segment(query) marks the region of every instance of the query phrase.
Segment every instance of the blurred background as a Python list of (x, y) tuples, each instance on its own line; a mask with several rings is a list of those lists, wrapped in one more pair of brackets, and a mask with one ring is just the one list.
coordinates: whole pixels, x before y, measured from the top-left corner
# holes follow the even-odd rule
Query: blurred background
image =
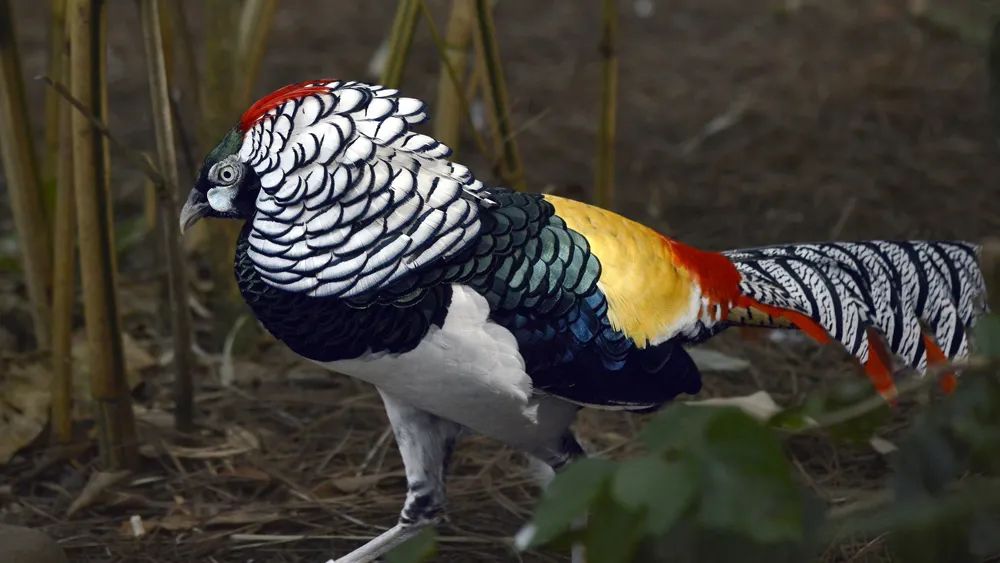
[[(33, 324), (7, 174), (0, 177), (0, 440), (11, 442), (0, 448), (0, 520), (43, 528), (62, 542), (75, 561), (309, 561), (346, 548), (395, 520), (403, 488), (402, 471), (377, 396), (367, 387), (301, 362), (255, 327), (232, 294), (232, 246), (225, 231), (190, 235), (183, 248), (192, 321), (196, 438), (180, 441), (172, 428), (174, 363), (164, 248), (155, 187), (128, 150), (157, 155), (143, 28), (136, 2), (107, 2), (107, 128), (124, 151), (111, 147), (110, 179), (117, 300), (127, 391), (134, 399), (140, 458), (130, 474), (72, 509), (100, 461), (94, 450), (87, 353), (82, 302), (74, 298), (70, 321), (74, 376), (73, 455), (48, 447), (52, 376)], [(997, 90), (991, 92), (988, 49), (998, 4), (980, 0), (618, 0), (614, 180), (602, 203), (661, 232), (712, 250), (783, 242), (880, 238), (956, 238), (979, 241), (1000, 228)], [(249, 102), (285, 84), (320, 77), (376, 81), (385, 75), (398, 3), (301, 0), (277, 2), (183, 1), (160, 6), (177, 156), (177, 195), (187, 194), (205, 152), (234, 124)], [(510, 110), (508, 138), (517, 142), (525, 188), (595, 202), (605, 90), (601, 3), (499, 0), (492, 13)], [(474, 439), (460, 447), (451, 488), (452, 522), (442, 530), (442, 561), (517, 560), (503, 541), (529, 516), (536, 494), (524, 459), (486, 440)], [(707, 377), (705, 396), (738, 395), (765, 389), (781, 405), (853, 372), (842, 353), (770, 334), (729, 334), (713, 345), (719, 374)], [(46, 2), (9, 0), (23, 77), (28, 125), (42, 179), (53, 178), (59, 159), (46, 156), (46, 100), (53, 90), (34, 76), (50, 74), (52, 12)], [(823, 438), (811, 437), (791, 445), (793, 460), (814, 485), (835, 497), (878, 486), (888, 470), (882, 455), (867, 444), (836, 450)], [(480, 147), (475, 137), (493, 138), (480, 84), (483, 71), (469, 42), (467, 64), (458, 69), (470, 103), (471, 124), (460, 111), (457, 156), (487, 182), (506, 182), (495, 141)], [(448, 110), (436, 106), (443, 73), (439, 49), (424, 16), (419, 15), (399, 82), (402, 92), (429, 102), (431, 115)], [(626, 456), (645, 417), (589, 413), (580, 423), (583, 439), (596, 451)], [(888, 561), (880, 541), (833, 544), (822, 556), (826, 561)], [(437, 33), (445, 35), (453, 3), (427, 0)], [(529, 553), (523, 560), (562, 561), (559, 553)], [(55, 192), (48, 189), (41, 207), (53, 217)], [(258, 49), (260, 64), (233, 56)], [(143, 534), (136, 532), (130, 516), (142, 515)], [(245, 15), (249, 4), (262, 6), (255, 17)]]

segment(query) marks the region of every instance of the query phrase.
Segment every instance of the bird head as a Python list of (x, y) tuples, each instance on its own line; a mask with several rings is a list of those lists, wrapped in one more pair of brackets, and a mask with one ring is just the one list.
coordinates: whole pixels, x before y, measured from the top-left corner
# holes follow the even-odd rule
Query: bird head
[(243, 140), (243, 134), (237, 126), (228, 132), (214, 149), (206, 156), (197, 181), (190, 193), (180, 215), (180, 225), (182, 233), (203, 217), (247, 219), (252, 217), (256, 199), (260, 186), (259, 178), (253, 169), (240, 159), (239, 151)]
[(271, 93), (254, 103), (241, 117), (239, 122), (231, 129), (205, 158), (196, 184), (190, 193), (180, 215), (181, 234), (204, 216), (247, 220), (253, 218), (256, 199), (260, 190), (260, 178), (248, 161), (251, 154), (242, 150), (250, 129), (270, 113), (276, 119), (275, 112), (287, 102), (311, 94), (327, 92), (327, 88), (320, 86), (324, 81), (309, 81), (288, 85)]

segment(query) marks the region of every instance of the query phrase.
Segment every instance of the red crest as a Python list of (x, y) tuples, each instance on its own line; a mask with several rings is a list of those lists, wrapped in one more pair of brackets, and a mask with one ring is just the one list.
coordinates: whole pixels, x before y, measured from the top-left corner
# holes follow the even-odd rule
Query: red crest
[(300, 98), (312, 94), (325, 93), (330, 90), (324, 85), (333, 79), (314, 79), (284, 86), (259, 99), (243, 114), (239, 122), (239, 130), (245, 133), (269, 111), (278, 107), (286, 101)]

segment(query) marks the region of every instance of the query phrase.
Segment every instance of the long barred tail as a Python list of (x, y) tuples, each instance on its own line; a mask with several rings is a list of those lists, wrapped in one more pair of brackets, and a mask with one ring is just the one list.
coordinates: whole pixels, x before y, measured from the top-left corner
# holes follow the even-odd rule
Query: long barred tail
[(968, 331), (984, 308), (985, 285), (978, 263), (978, 246), (963, 242), (868, 242), (787, 245), (725, 252), (741, 275), (741, 296), (727, 318), (731, 324), (798, 327), (820, 341), (836, 339), (861, 361), (880, 393), (890, 398), (896, 394), (891, 372), (892, 360), (886, 349), (922, 374), (929, 364), (967, 356), (969, 346)]

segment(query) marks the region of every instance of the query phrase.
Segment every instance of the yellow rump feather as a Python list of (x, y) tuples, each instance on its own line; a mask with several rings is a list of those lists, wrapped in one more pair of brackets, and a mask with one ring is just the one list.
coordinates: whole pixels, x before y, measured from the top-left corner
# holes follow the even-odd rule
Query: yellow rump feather
[(598, 284), (609, 303), (609, 319), (613, 327), (627, 335), (640, 347), (661, 342), (672, 336), (682, 326), (696, 319), (700, 308), (700, 292), (687, 269), (676, 262), (666, 238), (650, 228), (612, 212), (569, 199), (546, 194), (545, 199), (555, 207), (556, 214), (566, 222), (567, 226), (584, 236), (590, 244), (591, 252), (600, 260), (601, 272)]

